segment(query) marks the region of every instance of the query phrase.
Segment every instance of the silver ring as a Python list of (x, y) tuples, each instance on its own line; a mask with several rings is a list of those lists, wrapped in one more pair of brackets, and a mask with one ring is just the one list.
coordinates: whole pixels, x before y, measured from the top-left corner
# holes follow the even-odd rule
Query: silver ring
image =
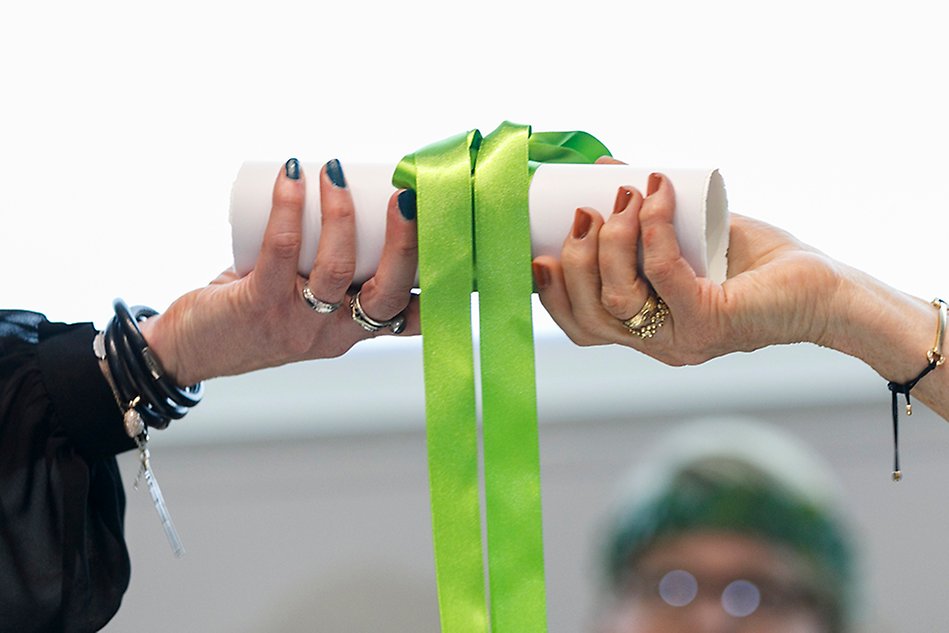
[(328, 314), (337, 310), (342, 304), (342, 302), (330, 303), (317, 298), (307, 284), (305, 284), (302, 290), (302, 297), (311, 309), (320, 314)]
[(360, 303), (360, 289), (352, 298), (350, 302), (352, 317), (355, 322), (367, 332), (377, 332), (382, 329), (389, 328), (393, 334), (399, 334), (403, 332), (406, 325), (406, 321), (404, 316), (401, 312), (391, 319), (384, 321), (378, 321), (368, 316), (363, 309)]

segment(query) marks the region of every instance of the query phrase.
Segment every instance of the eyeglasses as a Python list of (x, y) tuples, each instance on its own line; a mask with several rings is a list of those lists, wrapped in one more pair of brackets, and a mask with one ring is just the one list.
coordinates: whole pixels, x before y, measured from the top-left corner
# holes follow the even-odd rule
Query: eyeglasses
[(630, 575), (627, 587), (646, 607), (671, 613), (685, 609), (700, 599), (719, 602), (725, 613), (735, 618), (760, 618), (779, 617), (802, 610), (821, 611), (821, 601), (815, 592), (801, 585), (784, 580), (762, 577), (740, 578), (701, 577), (682, 569), (665, 571), (641, 570)]

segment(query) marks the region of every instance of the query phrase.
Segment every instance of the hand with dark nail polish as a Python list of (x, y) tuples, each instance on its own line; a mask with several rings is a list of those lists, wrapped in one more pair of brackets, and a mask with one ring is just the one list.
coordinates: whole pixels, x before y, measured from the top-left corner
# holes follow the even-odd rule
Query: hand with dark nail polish
[(255, 268), (241, 278), (231, 268), (205, 288), (190, 292), (173, 303), (165, 313), (141, 323), (142, 332), (169, 375), (186, 385), (214, 376), (237, 374), (299, 360), (340, 356), (363, 338), (390, 333), (413, 335), (420, 331), (417, 300), (411, 293), (417, 269), (416, 192), (406, 189), (390, 196), (386, 215), (388, 227), (377, 271), (359, 290), (362, 311), (378, 323), (404, 319), (405, 327), (368, 331), (350, 316), (350, 310), (337, 309), (351, 301), (356, 247), (356, 210), (339, 161), (334, 159), (324, 165), (317, 190), (320, 197), (321, 230), (315, 258), (308, 277), (298, 274), (304, 201), (308, 188), (302, 163), (294, 157), (285, 162), (274, 188), (273, 204)]

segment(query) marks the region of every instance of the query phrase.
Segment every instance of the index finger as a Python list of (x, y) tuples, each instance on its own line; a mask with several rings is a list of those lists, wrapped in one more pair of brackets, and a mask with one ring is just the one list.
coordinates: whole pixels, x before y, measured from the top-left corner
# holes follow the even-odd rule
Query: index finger
[(385, 320), (393, 318), (405, 309), (408, 304), (418, 268), (418, 248), (416, 216), (417, 212), (416, 193), (410, 189), (405, 189), (393, 194), (390, 198), (387, 210), (386, 235), (379, 265), (374, 275), (362, 287), (361, 304), (374, 319)]
[(691, 309), (695, 295), (696, 274), (682, 255), (673, 224), (673, 217), (675, 210), (675, 194), (671, 183), (662, 174), (654, 173), (649, 176), (647, 194), (640, 211), (644, 274), (655, 290), (675, 313), (676, 307)]

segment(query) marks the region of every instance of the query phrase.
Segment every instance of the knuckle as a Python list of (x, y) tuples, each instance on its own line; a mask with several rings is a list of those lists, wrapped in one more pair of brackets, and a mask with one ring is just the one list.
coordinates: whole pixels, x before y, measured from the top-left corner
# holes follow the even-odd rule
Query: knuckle
[(657, 226), (653, 225), (651, 226), (644, 226), (642, 233), (643, 248), (649, 250), (647, 249), (655, 248), (657, 244), (661, 239), (661, 228)]
[(588, 259), (583, 252), (576, 248), (565, 247), (561, 255), (561, 259), (562, 265), (566, 268), (576, 268), (585, 267)]
[(294, 259), (298, 256), (302, 243), (302, 237), (300, 233), (296, 232), (282, 232), (269, 235), (265, 238), (264, 248), (280, 259)]
[(716, 356), (715, 350), (717, 346), (715, 336), (699, 335), (697, 336), (689, 336), (681, 340), (677, 338), (673, 340), (667, 339), (664, 345), (664, 353), (659, 359), (666, 364), (676, 367), (692, 366), (699, 365)]
[(672, 205), (667, 200), (650, 197), (643, 206), (640, 212), (640, 219), (643, 225), (660, 223), (671, 220)]
[(585, 346), (584, 342), (585, 338), (582, 337), (576, 333), (572, 332), (567, 332), (567, 335), (571, 342), (578, 346)]
[(612, 222), (607, 222), (601, 230), (600, 234), (602, 242), (606, 245), (610, 245), (627, 246), (634, 243), (636, 237), (636, 233), (633, 226), (623, 223), (614, 221)]
[(341, 201), (328, 202), (322, 206), (322, 213), (321, 215), (323, 223), (328, 220), (339, 221), (347, 221), (355, 218), (355, 210), (353, 205), (347, 201), (339, 200)]
[(384, 321), (393, 318), (403, 310), (407, 305), (407, 298), (399, 297), (392, 295), (385, 295), (377, 297), (372, 297), (371, 305), (371, 309), (368, 310), (370, 315), (375, 319)]
[(659, 284), (661, 285), (672, 277), (675, 267), (675, 263), (670, 260), (662, 258), (647, 258), (644, 264), (644, 269), (646, 277), (654, 284)]
[(306, 356), (310, 349), (310, 342), (304, 337), (298, 335), (294, 336), (289, 332), (282, 334), (282, 339), (281, 343), (283, 347), (292, 358), (302, 358)]
[(576, 331), (568, 331), (566, 333), (569, 339), (576, 345), (582, 347), (589, 347), (595, 345), (596, 343), (589, 335)]
[(399, 243), (397, 246), (396, 252), (400, 259), (405, 259), (416, 258), (418, 255), (418, 243), (414, 240)]
[(601, 292), (601, 303), (606, 311), (619, 319), (619, 315), (626, 315), (628, 311), (629, 299), (626, 293), (621, 292), (617, 289), (612, 287), (604, 287)]
[(347, 288), (351, 285), (355, 269), (355, 260), (346, 260), (342, 261), (336, 260), (331, 263), (318, 267), (318, 273), (321, 281), (335, 291)]
[(699, 351), (695, 351), (688, 353), (684, 353), (675, 359), (679, 363), (675, 366), (693, 366), (702, 364), (710, 358), (709, 354)]
[(341, 356), (346, 352), (348, 348), (343, 346), (331, 348), (320, 354), (320, 358), (326, 358), (328, 359), (337, 358)]

